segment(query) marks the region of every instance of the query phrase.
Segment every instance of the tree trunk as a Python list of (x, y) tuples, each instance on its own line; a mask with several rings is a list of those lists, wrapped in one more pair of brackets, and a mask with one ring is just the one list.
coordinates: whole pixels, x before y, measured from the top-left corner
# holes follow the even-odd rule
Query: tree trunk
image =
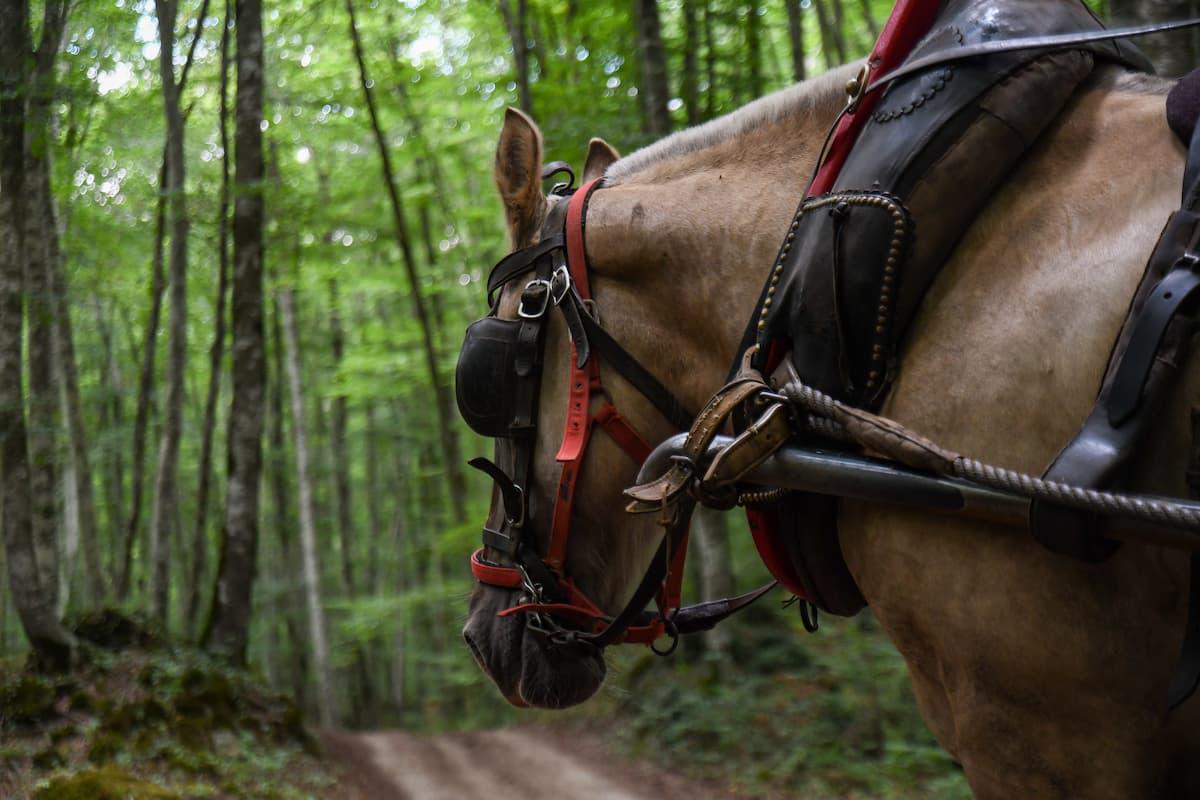
[(699, 28), (696, 4), (697, 0), (683, 0), (684, 29), (685, 35), (683, 68), (681, 84), (681, 93), (689, 126), (699, 124), (702, 118), (698, 93), (698, 54), (700, 50)]
[(801, 0), (784, 0), (788, 17), (788, 29), (791, 48), (793, 75), (794, 80), (798, 82), (806, 79), (806, 71), (804, 47), (803, 18), (802, 13)]
[[(1173, 32), (1138, 38), (1137, 44), (1150, 59), (1159, 73), (1165, 76), (1172, 77), (1183, 75), (1194, 67), (1200, 53), (1197, 46), (1198, 33), (1194, 29)], [(1200, 13), (1200, 3), (1195, 0), (1109, 0), (1109, 15), (1115, 24), (1142, 24), (1197, 17)]]
[(346, 0), (350, 31), (361, 84), (382, 164), (384, 181), (392, 209), (394, 234), (404, 263), (415, 314), (421, 330), (427, 373), (435, 394), (435, 401), (443, 463), (447, 476), (455, 521), (461, 521), (465, 517), (466, 485), (454, 421), (456, 415), (450, 390), (438, 366), (437, 337), (426, 306), (407, 229), (402, 201), (396, 182), (386, 137), (379, 119), (359, 33), (352, 0)]
[(831, 69), (840, 64), (845, 63), (845, 54), (840, 50), (838, 37), (834, 30), (829, 10), (826, 5), (829, 0), (813, 0), (813, 5), (816, 9), (818, 18), (822, 54), (827, 69)]
[(292, 423), (299, 491), (301, 546), (305, 587), (310, 627), (310, 639), (317, 679), (317, 703), (320, 722), (325, 726), (332, 724), (334, 717), (334, 699), (328, 656), (318, 563), (312, 483), (309, 471), (309, 456), (305, 422), (294, 304), (291, 289), (283, 289), (279, 295), (279, 306), (282, 313), (289, 389), (291, 399)]
[(221, 382), (226, 323), (225, 311), (228, 275), (229, 195), (229, 153), (227, 90), (228, 86), (230, 1), (226, 0), (220, 44), (219, 113), (219, 134), (222, 152), (222, 169), (217, 218), (218, 242), (218, 278), (214, 310), (214, 331), (210, 354), (210, 370), (204, 409), (195, 523), (192, 542), (191, 573), (184, 616), (185, 634), (189, 641), (193, 638), (202, 600), (201, 596), (207, 570), (208, 550), (207, 529), (212, 468), (213, 437)]
[(864, 22), (872, 40), (872, 44), (878, 39), (880, 31), (878, 23), (872, 10), (870, 0), (860, 0), (860, 8)]
[(634, 17), (637, 33), (637, 42), (642, 74), (642, 88), (646, 113), (647, 132), (657, 137), (665, 136), (670, 132), (672, 125), (668, 107), (669, 91), (665, 50), (663, 45), (657, 0), (634, 0)]
[(830, 0), (832, 7), (832, 32), (840, 61), (843, 65), (849, 61), (849, 50), (847, 45), (844, 7), (843, 0)]
[(533, 110), (529, 70), (529, 52), (527, 28), (527, 0), (516, 0), (516, 9), (513, 8), (513, 0), (500, 0), (499, 6), (509, 36), (513, 51), (514, 67), (518, 89), (521, 109), (532, 116)]
[[(347, 595), (353, 598), (355, 591), (354, 568), (352, 547), (354, 539), (351, 491), (347, 450), (347, 397), (343, 392), (333, 398), (331, 447), (333, 460), (336, 506), (341, 557), (342, 578)], [(335, 374), (342, 368), (344, 358), (345, 342), (337, 283), (336, 279), (330, 281), (330, 340)]]
[(379, 484), (378, 428), (377, 417), (374, 402), (368, 399), (365, 410), (366, 431), (365, 454), (365, 466), (368, 515), (371, 529), (368, 536), (368, 555), (366, 565), (366, 591), (374, 595), (379, 589), (378, 579), (379, 573), (379, 546), (383, 533), (382, 511), (380, 500), (384, 493)]
[(761, 19), (758, 13), (758, 5), (753, 1), (747, 8), (745, 33), (748, 65), (749, 88), (751, 98), (758, 98), (763, 94), (764, 88)]
[[(297, 567), (293, 537), (294, 529), (287, 475), (287, 457), (284, 434), (284, 347), (279, 306), (275, 301), (272, 316), (272, 372), (270, 398), (271, 423), (269, 433), (271, 456), (269, 466), (273, 506), (273, 522), (279, 541), (283, 569), (289, 575), (294, 575)], [(307, 651), (296, 609), (303, 607), (304, 598), (295, 596), (298, 592), (294, 581), (289, 581), (285, 597), (285, 621), (289, 651), (292, 661), (290, 670), (293, 698), (300, 708), (304, 708), (308, 670)]]
[(185, 191), (184, 125), (180, 105), (180, 94), (173, 67), (175, 23), (179, 0), (155, 0), (160, 42), (159, 69), (163, 90), (167, 137), (166, 186), (171, 234), (169, 254), (169, 334), (166, 396), (150, 528), (151, 614), (161, 626), (166, 627), (169, 607), (170, 572), (170, 529), (177, 516), (178, 491), (177, 482), (178, 457), (184, 404), (187, 330), (187, 241), (189, 230)]
[[(100, 379), (102, 399), (99, 416), (99, 429), (103, 431), (120, 430), (124, 424), (122, 396), (124, 391), (119, 364), (113, 343), (113, 332), (99, 299), (94, 297), (96, 327), (101, 338), (104, 361)], [(121, 448), (110, 447), (104, 474), (106, 513), (106, 527), (111, 533), (109, 539), (111, 567), (118, 570), (120, 564), (119, 544), (126, 528), (123, 512), (123, 495), (125, 480), (124, 464)]]
[(261, 447), (266, 380), (263, 323), (263, 202), (261, 188), (264, 176), (261, 122), (264, 90), (262, 14), (262, 0), (236, 0), (236, 42), (237, 52), (235, 197), (233, 231), (234, 268), (232, 292), (233, 343), (232, 384), (233, 395), (229, 417), (226, 507), (212, 616), (206, 641), (207, 649), (236, 664), (245, 664), (258, 542)]
[(150, 296), (150, 307), (144, 334), (133, 432), (130, 512), (121, 554), (121, 561), (117, 587), (117, 602), (125, 602), (132, 584), (133, 551), (141, 526), (142, 499), (145, 480), (145, 447), (147, 430), (154, 402), (154, 384), (158, 330), (160, 325), (162, 300), (165, 289), (164, 260), (166, 201), (166, 155), (165, 148), (159, 180), (160, 193), (157, 201)]
[(0, 0), (0, 17), (6, 21), (0, 28), (0, 463), (3, 533), (10, 588), (21, 622), (39, 666), (54, 669), (70, 665), (75, 642), (57, 618), (57, 574), (48, 586), (42, 583), (44, 549), (34, 539), (28, 444), (24, 416), (22, 362), (25, 232), (24, 188), (27, 60), (30, 53), (27, 0)]

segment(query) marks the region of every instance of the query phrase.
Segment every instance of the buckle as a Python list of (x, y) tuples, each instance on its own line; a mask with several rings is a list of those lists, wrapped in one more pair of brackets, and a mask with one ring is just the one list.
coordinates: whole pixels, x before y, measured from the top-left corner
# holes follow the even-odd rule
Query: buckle
[(516, 491), (518, 497), (519, 513), (518, 517), (514, 519), (511, 515), (505, 503), (505, 513), (507, 522), (513, 527), (518, 528), (522, 527), (525, 521), (526, 511), (526, 503), (524, 493), (521, 486), (514, 483), (512, 488)]
[[(550, 280), (538, 278), (527, 283), (522, 293), (518, 313), (519, 318), (530, 320), (540, 319), (548, 309), (552, 293)], [(531, 298), (533, 289), (541, 288), (540, 305), (536, 310), (531, 311), (526, 309), (526, 301)]]
[(571, 276), (568, 268), (566, 264), (561, 264), (555, 271), (549, 283), (551, 299), (555, 305), (559, 305), (566, 296), (570, 289), (572, 284)]

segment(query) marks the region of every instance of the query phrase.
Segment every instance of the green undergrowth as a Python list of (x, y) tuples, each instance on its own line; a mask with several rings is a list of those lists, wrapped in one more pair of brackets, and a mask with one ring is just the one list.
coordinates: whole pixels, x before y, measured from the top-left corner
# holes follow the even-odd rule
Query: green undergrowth
[(27, 797), (36, 800), (155, 800), (160, 798), (300, 798), (329, 795), (333, 779), (316, 755), (297, 708), (288, 698), (261, 688), (247, 673), (230, 668), (193, 649), (167, 643), (153, 633), (153, 626), (110, 610), (77, 620), (72, 626), (82, 643), (80, 666), (65, 675), (40, 675), (19, 664), (0, 665), (0, 797)]
[(621, 719), (622, 742), (631, 753), (731, 788), (741, 795), (818, 798), (913, 798), (951, 800), (971, 797), (960, 769), (936, 743), (916, 711), (904, 663), (867, 611), (852, 620), (823, 618), (817, 635), (805, 634), (797, 613), (764, 602), (725, 624), (732, 634), (727, 656), (720, 659), (696, 645), (683, 645), (671, 660), (638, 653), (619, 665), (608, 695)]

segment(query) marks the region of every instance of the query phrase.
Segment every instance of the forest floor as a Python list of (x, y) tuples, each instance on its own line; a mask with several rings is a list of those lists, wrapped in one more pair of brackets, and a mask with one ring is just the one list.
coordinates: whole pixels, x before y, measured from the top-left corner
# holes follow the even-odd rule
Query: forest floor
[(713, 800), (738, 796), (715, 785), (696, 783), (641, 761), (632, 761), (617, 754), (611, 746), (578, 724), (548, 727), (524, 726), (494, 730), (423, 736), (397, 731), (366, 732), (326, 731), (319, 737), (328, 760), (340, 766), (346, 778), (362, 796), (380, 800), (559, 800), (566, 798), (604, 798), (608, 800)]

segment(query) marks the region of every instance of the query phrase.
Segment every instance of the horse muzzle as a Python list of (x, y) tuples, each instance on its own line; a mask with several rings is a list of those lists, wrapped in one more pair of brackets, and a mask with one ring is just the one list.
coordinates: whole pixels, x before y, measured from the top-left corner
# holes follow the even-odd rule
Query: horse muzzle
[(516, 600), (516, 593), (479, 586), (472, 598), (470, 614), (462, 632), (463, 638), (479, 666), (509, 703), (519, 707), (529, 706), (550, 709), (566, 708), (587, 701), (599, 688), (607, 675), (602, 653), (592, 648), (557, 646), (527, 627), (527, 614), (500, 617), (496, 614)]

